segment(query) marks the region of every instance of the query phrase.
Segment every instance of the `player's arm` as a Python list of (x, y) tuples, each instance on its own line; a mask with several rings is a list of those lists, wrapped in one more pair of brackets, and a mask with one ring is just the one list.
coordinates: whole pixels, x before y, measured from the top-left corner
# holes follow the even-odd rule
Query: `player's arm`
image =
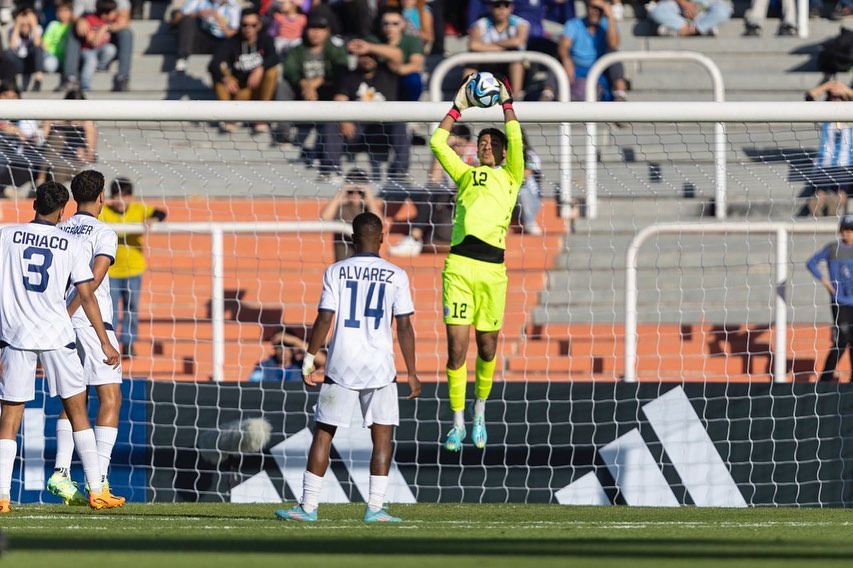
[(105, 329), (101, 312), (94, 294), (94, 288), (92, 280), (87, 280), (76, 284), (77, 295), (80, 299), (81, 304), (86, 315), (93, 327), (101, 344), (102, 349), (106, 357), (103, 361), (117, 369), (120, 362), (120, 355), (110, 342)]
[(413, 399), (418, 397), (421, 392), (421, 384), (416, 372), (415, 337), (413, 326), (409, 315), (396, 317), (398, 343), (400, 347), (407, 370), (408, 378), (408, 383), (411, 391), (407, 399)]
[(466, 86), (472, 75), (468, 75), (456, 93), (453, 105), (430, 138), (430, 147), (438, 161), (454, 182), (458, 185), (461, 178), (470, 168), (447, 143), (452, 128), (456, 121), (460, 119), (462, 112), (470, 106), (466, 92)]
[(315, 370), (315, 359), (326, 338), (332, 323), (334, 316), (334, 312), (320, 309), (312, 326), (311, 335), (303, 362), (303, 366), (302, 370), (304, 383), (311, 387), (316, 386), (317, 382), (312, 377)]
[[(95, 257), (95, 261), (92, 270), (94, 278), (92, 285), (93, 290), (97, 290), (107, 273), (113, 261), (114, 260), (104, 255), (99, 255)], [(79, 293), (75, 295), (67, 307), (68, 315), (73, 315), (81, 305)]]
[(508, 140), (506, 158), (506, 170), (519, 187), (524, 182), (524, 163), (523, 142), (521, 128), (514, 111), (512, 93), (509, 81), (504, 75), (496, 75), (501, 84), (499, 102), (503, 109), (504, 115), (506, 134)]
[(834, 294), (835, 289), (828, 275), (825, 276), (820, 270), (819, 265), (822, 262), (826, 262), (828, 266), (830, 254), (829, 253), (829, 247), (825, 247), (814, 254), (806, 263), (807, 268), (813, 276), (823, 284), (830, 294)]

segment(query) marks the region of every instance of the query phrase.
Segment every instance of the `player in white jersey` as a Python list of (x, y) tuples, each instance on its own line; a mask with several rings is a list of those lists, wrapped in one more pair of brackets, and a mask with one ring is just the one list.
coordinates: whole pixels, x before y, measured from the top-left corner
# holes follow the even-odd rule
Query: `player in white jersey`
[[(322, 293), (308, 348), (303, 363), (303, 381), (311, 388), (322, 382), (315, 414), (315, 430), (303, 479), (303, 496), (300, 504), (290, 509), (276, 511), (276, 516), (284, 520), (316, 521), (319, 495), (328, 464), (331, 442), (338, 427), (349, 427), (355, 405), (360, 404), (364, 427), (370, 427), (373, 446), (370, 469), (369, 497), (363, 520), (367, 522), (400, 522), (385, 510), (384, 502), (391, 462), (393, 428), (399, 424), (396, 373), (391, 326), (396, 319), (398, 341), (407, 369), (411, 400), (422, 392), (415, 365), (415, 336), (410, 316), (414, 312), (407, 273), (400, 268), (380, 258), (378, 253), (383, 239), (382, 219), (371, 213), (362, 213), (353, 220), (353, 237), (356, 255), (327, 267), (324, 276)], [(314, 359), (325, 340), (334, 318), (334, 329), (326, 363), (325, 380), (314, 380)]]
[[(105, 201), (104, 193), (105, 181), (103, 174), (95, 170), (87, 170), (75, 175), (70, 184), (72, 195), (77, 204), (77, 212), (58, 227), (64, 231), (81, 239), (90, 255), (90, 265), (94, 278), (92, 283), (110, 343), (118, 350), (118, 342), (112, 326), (113, 317), (108, 270), (115, 260), (117, 244), (117, 234), (98, 218)], [(89, 386), (94, 386), (99, 400), (99, 406), (94, 429), (101, 469), (101, 479), (104, 491), (111, 492), (107, 477), (113, 448), (117, 437), (121, 395), (122, 370), (120, 364), (117, 368), (103, 362), (97, 334), (80, 306), (80, 297), (72, 287), (67, 293), (66, 300), (76, 338), (77, 350), (82, 362), (85, 382)], [(47, 481), (47, 489), (69, 505), (84, 505), (89, 502), (69, 476), (74, 445), (70, 420), (64, 411), (60, 415), (56, 425), (57, 448), (54, 474)]]
[(65, 295), (67, 283), (75, 285), (85, 312), (95, 329), (107, 364), (117, 366), (120, 360), (119, 352), (110, 344), (91, 282), (93, 277), (89, 264), (90, 257), (81, 242), (57, 228), (69, 196), (65, 186), (51, 181), (38, 186), (34, 206), (36, 214), (33, 222), (0, 229), (0, 368), (0, 513), (9, 513), (12, 475), (17, 449), (16, 437), (24, 414), (24, 404), (35, 398), (35, 373), (37, 362), (42, 364), (51, 388), (59, 395), (72, 425), (74, 439), (90, 489), (89, 504), (94, 509), (113, 508), (124, 503), (103, 490), (95, 436), (87, 416), (86, 401), (87, 397), (82, 366), (76, 350), (74, 331), (66, 307)]

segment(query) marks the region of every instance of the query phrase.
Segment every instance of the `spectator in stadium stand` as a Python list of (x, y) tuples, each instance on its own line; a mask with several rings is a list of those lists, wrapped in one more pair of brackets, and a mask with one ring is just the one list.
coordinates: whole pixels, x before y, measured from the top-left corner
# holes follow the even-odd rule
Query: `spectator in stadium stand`
[[(144, 238), (142, 234), (119, 234), (115, 263), (109, 269), (114, 319), (113, 325), (118, 339), (121, 344), (122, 358), (132, 357), (136, 354), (134, 344), (138, 336), (138, 319), (142, 277), (146, 269), (146, 262), (144, 254)], [(103, 208), (99, 219), (106, 223), (141, 223), (147, 225), (153, 221), (160, 222), (166, 219), (166, 212), (135, 200), (133, 194), (133, 184), (128, 178), (117, 177), (110, 184), (110, 199)]]
[[(385, 7), (379, 15), (379, 36), (370, 35), (366, 39), (370, 42), (399, 48), (402, 52), (402, 61), (398, 63), (391, 61), (387, 61), (388, 68), (399, 77), (399, 87), (398, 100), (405, 101), (415, 101), (419, 100), (423, 90), (422, 74), (424, 70), (425, 59), (421, 43), (418, 37), (405, 33), (406, 22), (401, 10), (393, 7)], [(385, 63), (384, 58), (380, 57), (380, 63)]]
[[(819, 381), (831, 381), (836, 379), (835, 370), (839, 359), (849, 347), (850, 364), (853, 364), (853, 215), (844, 215), (841, 219), (839, 225), (840, 238), (828, 244), (807, 260), (807, 268), (816, 279), (820, 281), (830, 295), (830, 305), (832, 317), (832, 345), (827, 355), (823, 371), (819, 377)], [(824, 261), (827, 266), (827, 275), (822, 274), (819, 266)]]
[[(389, 247), (389, 252), (392, 256), (407, 257), (418, 256), (425, 248), (437, 253), (448, 252), (452, 229), (453, 213), (457, 188), (450, 177), (434, 156), (426, 187), (419, 191), (414, 191), (409, 187), (403, 187), (395, 180), (391, 180), (383, 189), (381, 196), (385, 204), (385, 217), (393, 217), (405, 202), (409, 201), (415, 208), (416, 213), (409, 222), (409, 233), (396, 244)], [(452, 128), (447, 143), (467, 165), (478, 166), (477, 145), (472, 140), (472, 133), (469, 125), (457, 123)]]
[[(469, 36), (468, 47), (469, 51), (490, 53), (508, 51), (522, 51), (526, 49), (530, 25), (527, 21), (517, 16), (512, 13), (514, 0), (489, 0), (489, 14), (475, 21), (468, 30)], [(464, 76), (476, 71), (488, 71), (505, 75), (509, 78), (514, 94), (519, 101), (524, 99), (524, 65), (522, 61), (507, 64), (481, 65), (476, 69), (469, 68), (463, 71)]]
[[(325, 205), (321, 211), (320, 218), (324, 221), (340, 221), (350, 223), (359, 213), (368, 212), (382, 216), (381, 206), (378, 200), (374, 197), (372, 184), (366, 172), (359, 168), (352, 168), (346, 175), (342, 185), (334, 198)], [(353, 255), (355, 251), (351, 236), (343, 234), (335, 234), (334, 239), (335, 262), (348, 258)]]
[[(82, 40), (80, 52), (82, 63), (80, 74), (81, 90), (86, 91), (91, 90), (91, 82), (96, 71), (105, 71), (117, 52), (116, 46), (110, 42), (110, 26), (116, 19), (116, 4), (114, 0), (98, 0), (95, 13), (86, 14), (78, 20), (76, 26)], [(85, 29), (85, 34), (81, 31)]]
[[(283, 63), (283, 82), (278, 94), (278, 100), (332, 101), (335, 93), (335, 86), (340, 78), (347, 70), (347, 53), (342, 39), (331, 35), (330, 21), (325, 16), (312, 14), (308, 18), (303, 42), (290, 50)], [(299, 161), (311, 168), (318, 153), (318, 148), (306, 149), (305, 144), (314, 124), (297, 124), (297, 133), (294, 143), (300, 147)], [(276, 140), (283, 141), (286, 137), (283, 131), (290, 129), (285, 126), (278, 126)]]
[(732, 6), (725, 0), (697, 0), (693, 2), (689, 0), (660, 0), (648, 13), (649, 18), (658, 25), (657, 36), (716, 36), (720, 25), (730, 20), (732, 15)]
[[(745, 29), (744, 36), (750, 36), (757, 37), (761, 35), (763, 25), (765, 21), (769, 5), (770, 0), (752, 0), (751, 6), (744, 15)], [(797, 36), (798, 32), (796, 22), (797, 17), (795, 0), (781, 0), (782, 10), (782, 21), (778, 29), (777, 35), (782, 36)]]
[[(800, 197), (807, 199), (806, 205), (808, 213), (812, 216), (835, 216), (845, 212), (848, 195), (853, 191), (853, 123), (843, 122), (828, 122), (818, 124), (820, 133), (819, 148), (812, 170), (806, 174), (806, 185)], [(825, 101), (845, 102), (853, 100), (853, 89), (836, 80), (829, 80), (808, 91), (805, 97), (807, 101), (814, 101), (825, 95)]]
[[(43, 122), (43, 137), (45, 141), (43, 148), (43, 153), (45, 160), (44, 166), (36, 181), (36, 187), (45, 182), (49, 176), (55, 181), (66, 183), (83, 168), (97, 160), (97, 148), (98, 132), (94, 121), (88, 120), (58, 120)], [(86, 96), (81, 89), (71, 89), (65, 95), (64, 100), (85, 100)]]
[(276, 51), (281, 59), (285, 58), (288, 51), (302, 43), (302, 37), (307, 21), (307, 16), (300, 9), (296, 0), (275, 0), (269, 5), (269, 9), (263, 14), (267, 33), (272, 37), (275, 44)]
[[(69, 35), (72, 29), (73, 13), (73, 0), (60, 0), (56, 5), (56, 19), (48, 24), (42, 37), (42, 46), (44, 53), (44, 70), (49, 73), (53, 73), (63, 69), (65, 51)], [(65, 83), (64, 70), (60, 84)]]
[[(14, 121), (0, 120), (0, 197), (5, 197), (6, 187), (12, 187), (16, 189), (33, 182), (38, 172), (43, 166), (43, 159), (40, 147), (42, 140), (42, 133), (37, 121), (26, 119)], [(13, 100), (21, 98), (21, 94), (14, 82), (0, 82), (0, 100)]]
[(523, 129), (522, 134), (524, 158), (524, 180), (520, 188), (515, 215), (521, 223), (524, 233), (535, 236), (542, 235), (542, 230), (538, 224), (537, 215), (541, 207), (541, 193), (542, 171), (541, 160), (529, 142), (529, 138)]
[[(829, 19), (833, 21), (839, 21), (851, 16), (853, 16), (853, 0), (840, 0), (835, 6), (829, 16)], [(817, 4), (817, 0), (813, 0), (810, 3), (810, 15), (814, 15), (815, 9), (820, 14), (821, 9), (820, 8), (821, 4)]]
[[(81, 58), (81, 52), (92, 30), (91, 16), (99, 13), (103, 14), (105, 5), (98, 9), (98, 5), (107, 0), (74, 0), (73, 6), (74, 24), (72, 30), (69, 34), (65, 48), (63, 66), (64, 81), (55, 91), (74, 89), (79, 85)], [(111, 0), (115, 6), (115, 15), (100, 33), (108, 35), (108, 42), (115, 46), (113, 57), (118, 59), (118, 70), (113, 79), (112, 92), (125, 92), (129, 90), (133, 50), (134, 35), (130, 27), (130, 0)], [(98, 42), (102, 38), (93, 36), (91, 38)]]
[[(584, 18), (574, 18), (565, 23), (558, 47), (559, 58), (569, 78), (573, 100), (584, 100), (587, 74), (594, 62), (606, 54), (618, 50), (620, 39), (617, 24), (613, 21), (611, 5), (603, 0), (586, 0), (587, 14)], [(610, 66), (605, 72), (610, 92), (614, 101), (625, 101), (627, 85), (624, 76), (624, 66), (617, 62)]]
[(384, 3), (384, 8), (390, 8), (399, 9), (405, 20), (405, 29), (402, 31), (407, 35), (412, 36), (420, 39), (423, 53), (429, 53), (435, 40), (434, 19), (432, 10), (427, 0), (389, 0)]
[(13, 26), (8, 30), (8, 48), (4, 53), (2, 65), (11, 68), (15, 74), (19, 74), (23, 77), (20, 84), (23, 91), (28, 91), (31, 83), (33, 92), (41, 91), (44, 66), (44, 55), (42, 47), (42, 28), (38, 23), (38, 19), (34, 10), (29, 5), (15, 9)]
[[(330, 177), (339, 175), (343, 153), (367, 151), (371, 167), (371, 175), (374, 182), (381, 179), (381, 163), (388, 160), (391, 151), (395, 159), (388, 165), (387, 174), (390, 178), (409, 172), (411, 143), (404, 123), (366, 123), (342, 122), (324, 124), (322, 128), (323, 147), (318, 181), (330, 181)], [(334, 101), (359, 101), (368, 104), (380, 104), (384, 101), (399, 101), (399, 77), (389, 69), (389, 65), (399, 65), (402, 61), (401, 49), (389, 45), (372, 43), (359, 39), (349, 41), (347, 45), (349, 53), (357, 55), (357, 70), (345, 74), (338, 85), (334, 97)], [(380, 56), (385, 62), (379, 61)]]
[[(238, 100), (271, 101), (275, 94), (278, 81), (279, 60), (273, 39), (262, 31), (262, 24), (260, 16), (255, 8), (247, 8), (242, 11), (240, 22), (240, 33), (224, 41), (218, 46), (208, 67), (214, 83), (214, 89), (217, 99), (223, 101)], [(219, 127), (225, 132), (234, 132), (238, 126), (233, 122), (222, 122)], [(256, 122), (253, 127), (255, 132), (269, 132), (269, 125), (265, 122)]]
[[(302, 375), (301, 371), (304, 353), (308, 346), (307, 342), (301, 338), (283, 331), (275, 334), (270, 338), (270, 344), (273, 352), (265, 359), (259, 362), (249, 377), (249, 382), (264, 382), (268, 381), (287, 382), (302, 381)], [(318, 352), (316, 359), (317, 365), (321, 367), (326, 357), (322, 352)]]
[(238, 34), (241, 14), (241, 7), (238, 0), (187, 0), (180, 10), (173, 11), (172, 18), (172, 23), (178, 26), (178, 46), (177, 55), (174, 71), (179, 72), (185, 72), (188, 58), (193, 53), (213, 53), (225, 40)]

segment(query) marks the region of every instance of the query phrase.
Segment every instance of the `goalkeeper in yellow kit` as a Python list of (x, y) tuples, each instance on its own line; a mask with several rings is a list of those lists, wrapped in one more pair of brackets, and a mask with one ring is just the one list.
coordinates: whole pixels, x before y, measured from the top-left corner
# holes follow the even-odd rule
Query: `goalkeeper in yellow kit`
[(521, 129), (513, 109), (511, 93), (505, 77), (497, 76), (502, 84), (499, 102), (503, 108), (506, 134), (496, 128), (486, 128), (479, 133), (477, 147), (479, 166), (474, 168), (462, 161), (447, 143), (451, 128), (469, 104), (465, 91), (466, 80), (456, 95), (453, 106), (431, 137), (430, 146), (437, 159), (458, 187), (456, 208), (451, 239), (451, 247), (443, 272), (443, 311), (447, 334), (448, 356), (446, 371), (451, 409), (454, 413), (454, 424), (443, 446), (450, 451), (459, 451), (467, 433), (464, 418), (467, 377), (466, 357), (469, 343), (470, 325), (474, 325), (477, 348), (474, 413), (472, 436), (475, 447), (482, 448), (486, 445), (485, 404), (491, 390), (494, 372), (497, 342), (504, 315), (508, 279), (504, 262), (507, 230), (524, 175), (524, 163)]

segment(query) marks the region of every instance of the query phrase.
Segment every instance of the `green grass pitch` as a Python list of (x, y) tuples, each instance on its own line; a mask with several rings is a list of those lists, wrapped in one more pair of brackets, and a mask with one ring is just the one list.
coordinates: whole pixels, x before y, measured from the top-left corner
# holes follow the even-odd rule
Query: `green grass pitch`
[(178, 568), (230, 566), (249, 568), (256, 566), (316, 567), (361, 566), (400, 568), (431, 566), (481, 568), (532, 566), (537, 568), (590, 566), (601, 567), (653, 567), (676, 566), (728, 568), (766, 566), (853, 567), (853, 511), (837, 509), (659, 509), (616, 507), (569, 507), (554, 505), (394, 505), (389, 510), (405, 519), (400, 525), (366, 525), (360, 520), (364, 505), (322, 505), (320, 521), (310, 525), (275, 520), (275, 505), (197, 504), (129, 504), (120, 510), (101, 512), (61, 506), (20, 506), (11, 514), (0, 517), (0, 526), (10, 545), (0, 564), (0, 568), (51, 566), (98, 566)]

